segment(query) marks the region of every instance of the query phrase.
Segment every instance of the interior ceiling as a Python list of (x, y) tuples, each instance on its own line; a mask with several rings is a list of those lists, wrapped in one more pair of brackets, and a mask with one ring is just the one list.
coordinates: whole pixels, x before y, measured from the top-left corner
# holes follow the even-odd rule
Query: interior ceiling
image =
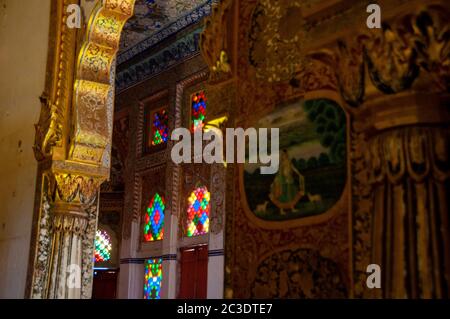
[(127, 23), (124, 28), (122, 35), (120, 49), (122, 51), (132, 47), (138, 43), (153, 35), (191, 11), (200, 5), (208, 1), (206, 0), (136, 0), (134, 15)]

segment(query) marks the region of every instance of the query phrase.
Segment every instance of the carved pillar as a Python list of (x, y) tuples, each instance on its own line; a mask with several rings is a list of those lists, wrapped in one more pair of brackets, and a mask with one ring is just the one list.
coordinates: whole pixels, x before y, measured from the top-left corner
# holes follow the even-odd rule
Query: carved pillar
[[(374, 31), (339, 42), (336, 61), (341, 93), (352, 115), (354, 137), (352, 155), (354, 183), (354, 241), (355, 296), (360, 297), (403, 298), (448, 298), (450, 294), (450, 247), (449, 226), (450, 208), (449, 204), (450, 168), (450, 122), (448, 68), (449, 57), (447, 49), (449, 45), (448, 22), (445, 18), (448, 7), (430, 6), (391, 21), (381, 30)], [(365, 268), (371, 263), (380, 264), (382, 271), (382, 289), (367, 289)]]
[(34, 257), (34, 265), (32, 275), (32, 285), (30, 294), (31, 298), (90, 298), (92, 289), (93, 247), (97, 220), (99, 188), (102, 178), (62, 173), (45, 172), (43, 175), (41, 208), (36, 231), (38, 240)]
[(86, 234), (88, 221), (87, 214), (85, 214), (79, 204), (72, 204), (64, 202), (60, 202), (53, 205), (53, 212), (54, 214), (52, 226), (52, 248), (53, 254), (50, 267), (51, 271), (51, 275), (49, 283), (48, 294), (48, 298), (81, 298), (81, 283), (78, 278), (73, 277), (72, 273), (79, 271), (81, 274), (83, 242), (83, 238)]
[(56, 186), (52, 211), (53, 215), (52, 232), (52, 256), (50, 268), (52, 276), (49, 281), (49, 287), (47, 293), (49, 298), (90, 298), (92, 289), (92, 276), (94, 240), (98, 214), (98, 197), (100, 184), (103, 179), (88, 176), (64, 174), (55, 174)]
[(366, 183), (370, 190), (368, 197), (370, 204), (368, 213), (372, 216), (371, 231), (372, 248), (370, 261), (380, 265), (382, 269), (382, 289), (374, 291), (376, 296), (387, 298), (448, 298), (450, 273), (449, 208), (450, 159), (449, 155), (450, 137), (448, 104), (450, 99), (437, 95), (425, 95), (409, 94), (399, 99), (394, 96), (371, 102), (367, 110), (372, 109), (374, 113), (369, 117), (374, 120), (365, 131), (365, 141), (364, 152), (367, 175)]
[(31, 244), (28, 278), (27, 297), (36, 298), (90, 298), (92, 289), (94, 240), (97, 224), (99, 187), (101, 183), (109, 177), (114, 97), (115, 59), (123, 26), (133, 14), (135, 0), (111, 0), (97, 1), (89, 21), (83, 21), (82, 29), (71, 29), (65, 24), (70, 13), (66, 8), (71, 4), (79, 4), (79, 0), (52, 0), (46, 86), (41, 98), (42, 108), (39, 122), (36, 126), (35, 156), (39, 163), (35, 211)]

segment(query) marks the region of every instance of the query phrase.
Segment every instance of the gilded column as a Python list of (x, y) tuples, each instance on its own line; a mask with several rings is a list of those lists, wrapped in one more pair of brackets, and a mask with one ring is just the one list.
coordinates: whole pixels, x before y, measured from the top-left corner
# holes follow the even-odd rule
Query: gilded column
[(90, 298), (92, 288), (93, 246), (97, 220), (99, 186), (102, 179), (79, 175), (55, 173), (56, 185), (53, 204), (51, 205), (52, 219), (51, 229), (52, 243), (52, 254), (49, 265), (51, 276), (48, 282), (47, 298)]
[[(450, 239), (449, 235), (450, 137), (450, 122), (449, 41), (448, 6), (429, 6), (386, 23), (383, 29), (371, 31), (340, 42), (336, 57), (341, 93), (352, 116), (352, 137), (353, 213), (355, 297), (404, 298), (448, 298), (450, 294)], [(379, 264), (382, 270), (382, 289), (368, 289), (364, 282), (367, 277), (364, 269), (370, 264)]]
[(72, 10), (67, 10), (69, 5), (80, 5), (80, 0), (52, 0), (46, 86), (41, 97), (42, 106), (40, 118), (36, 127), (35, 156), (39, 163), (35, 210), (30, 252), (27, 293), (26, 298), (91, 298), (93, 271), (94, 242), (97, 224), (98, 206), (98, 195), (101, 183), (109, 178), (114, 96), (114, 81), (115, 59), (123, 26), (133, 14), (134, 0), (97, 0), (89, 21), (83, 21), (81, 29), (72, 29), (65, 23)]
[(49, 282), (48, 297), (53, 299), (72, 298), (81, 298), (81, 276), (76, 273), (81, 274), (82, 256), (83, 247), (82, 243), (86, 233), (88, 221), (87, 214), (84, 213), (80, 205), (62, 202), (60, 203), (55, 203), (53, 208), (54, 212), (52, 227), (52, 249), (53, 253), (50, 268), (51, 277)]
[(36, 231), (38, 240), (36, 247), (31, 282), (30, 298), (50, 298), (54, 299), (77, 298), (91, 298), (92, 283), (94, 239), (97, 220), (99, 186), (103, 178), (58, 172), (44, 172), (42, 202)]
[(372, 243), (370, 263), (380, 264), (382, 271), (382, 290), (374, 291), (377, 296), (388, 298), (448, 298), (450, 273), (449, 208), (449, 170), (450, 164), (449, 151), (450, 131), (448, 127), (450, 115), (447, 109), (450, 101), (446, 96), (427, 94), (421, 97), (416, 94), (407, 94), (401, 98), (389, 97), (391, 104), (382, 100), (374, 101), (366, 106), (366, 110), (373, 109), (374, 114), (369, 117), (374, 120), (364, 132), (365, 138), (364, 154), (367, 173), (366, 182), (371, 191), (368, 197), (370, 204), (368, 211), (372, 218), (370, 235)]

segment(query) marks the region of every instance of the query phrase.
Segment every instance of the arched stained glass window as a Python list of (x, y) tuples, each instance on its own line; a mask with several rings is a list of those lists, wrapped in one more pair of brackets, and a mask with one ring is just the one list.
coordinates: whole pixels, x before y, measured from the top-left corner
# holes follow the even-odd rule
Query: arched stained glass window
[(168, 141), (169, 131), (169, 122), (167, 110), (164, 108), (153, 113), (151, 119), (151, 146), (155, 146), (166, 143)]
[(144, 294), (144, 299), (160, 299), (160, 295), (162, 279), (162, 258), (152, 259), (146, 260), (145, 265), (145, 273)]
[(147, 209), (144, 219), (144, 240), (147, 242), (162, 240), (164, 233), (165, 201), (163, 197), (156, 193), (152, 199)]
[(207, 104), (207, 100), (206, 95), (204, 91), (199, 92), (192, 95), (192, 102), (191, 119), (192, 131), (196, 131), (198, 129), (202, 129), (205, 123)]
[(111, 240), (110, 236), (108, 235), (106, 231), (98, 230), (97, 229), (95, 240), (95, 250), (94, 252), (95, 262), (105, 262), (111, 259), (111, 251), (112, 247)]
[(187, 222), (187, 229), (186, 236), (190, 237), (194, 236), (201, 235), (208, 233), (209, 229), (210, 200), (210, 194), (206, 187), (199, 187), (193, 191), (188, 199)]

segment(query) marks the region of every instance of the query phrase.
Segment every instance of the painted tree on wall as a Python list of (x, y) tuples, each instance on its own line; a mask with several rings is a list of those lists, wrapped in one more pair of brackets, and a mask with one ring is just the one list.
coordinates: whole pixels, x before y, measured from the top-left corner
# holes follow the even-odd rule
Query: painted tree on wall
[(156, 259), (150, 259), (145, 261), (144, 289), (144, 299), (160, 299), (160, 295), (162, 280), (162, 261), (161, 257)]
[(164, 232), (165, 202), (164, 197), (156, 193), (153, 197), (148, 206), (144, 219), (144, 241), (148, 242), (155, 241), (163, 239)]
[(336, 163), (339, 163), (344, 161), (346, 157), (346, 117), (344, 112), (336, 102), (325, 99), (308, 100), (304, 103), (304, 107), (309, 119), (316, 125), (316, 131), (321, 137), (320, 141), (323, 146), (330, 149), (330, 160)]
[(193, 191), (188, 199), (187, 221), (186, 236), (191, 237), (201, 235), (208, 233), (209, 229), (210, 202), (210, 194), (206, 187), (205, 186), (197, 188)]
[(200, 91), (200, 92), (193, 94), (191, 104), (192, 102), (191, 115), (191, 119), (192, 131), (203, 128), (205, 123), (207, 104), (207, 100), (206, 95), (204, 91)]

